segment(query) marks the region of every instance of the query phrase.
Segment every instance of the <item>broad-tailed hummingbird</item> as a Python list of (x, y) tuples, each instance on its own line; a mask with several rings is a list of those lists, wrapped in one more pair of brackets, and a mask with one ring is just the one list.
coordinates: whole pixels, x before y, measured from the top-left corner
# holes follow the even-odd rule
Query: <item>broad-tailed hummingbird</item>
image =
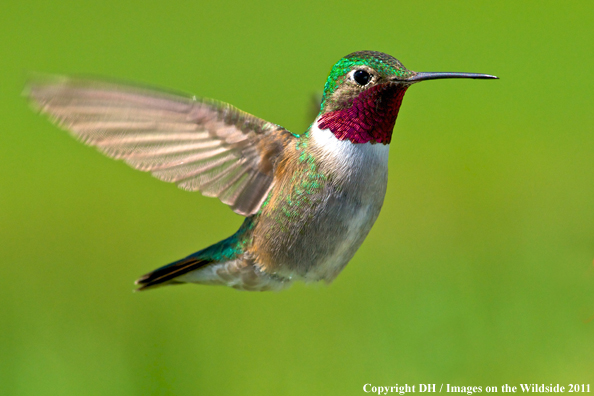
[(64, 77), (37, 78), (29, 84), (26, 94), (39, 111), (83, 142), (96, 147), (103, 153), (182, 188), (219, 199), (245, 218), (239, 230), (230, 237), (186, 257), (148, 273), (136, 281), (141, 290), (168, 284), (190, 283), (227, 285), (240, 290), (280, 290), (298, 280), (307, 282), (332, 281), (351, 259), (366, 237), (378, 216), (386, 194), (389, 147), (393, 129), (404, 94), (411, 85), (420, 81), (448, 78), (494, 79), (498, 77), (484, 74), (415, 72), (407, 69), (394, 57), (380, 52), (360, 51), (345, 56), (333, 66), (325, 85), (320, 112), (306, 132), (299, 135), (221, 102), (137, 86), (87, 79)]

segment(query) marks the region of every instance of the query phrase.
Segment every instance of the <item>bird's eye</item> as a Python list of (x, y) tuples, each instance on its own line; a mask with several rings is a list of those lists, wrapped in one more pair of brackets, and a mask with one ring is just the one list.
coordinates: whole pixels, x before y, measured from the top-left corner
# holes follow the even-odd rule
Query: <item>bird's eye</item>
[(363, 86), (367, 84), (370, 80), (371, 76), (367, 71), (363, 70), (358, 70), (353, 73), (353, 78), (359, 85)]

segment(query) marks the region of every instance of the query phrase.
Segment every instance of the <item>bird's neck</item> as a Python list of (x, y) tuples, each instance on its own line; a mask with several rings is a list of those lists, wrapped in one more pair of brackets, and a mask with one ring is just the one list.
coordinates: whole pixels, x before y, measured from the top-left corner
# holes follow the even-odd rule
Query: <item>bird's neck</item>
[(355, 144), (346, 139), (340, 140), (330, 129), (321, 129), (318, 127), (320, 117), (318, 117), (309, 130), (305, 137), (307, 142), (306, 144), (308, 152), (315, 160), (320, 171), (334, 179), (342, 179), (346, 182), (352, 181), (364, 169), (375, 170), (378, 166), (382, 168), (387, 167), (389, 148), (389, 144), (372, 144), (371, 142)]
[(338, 140), (348, 140), (354, 144), (370, 143), (390, 144), (392, 133), (402, 100), (408, 86), (385, 84), (374, 87), (363, 92), (340, 109), (329, 111), (323, 111), (317, 120), (317, 127), (322, 130), (329, 129)]

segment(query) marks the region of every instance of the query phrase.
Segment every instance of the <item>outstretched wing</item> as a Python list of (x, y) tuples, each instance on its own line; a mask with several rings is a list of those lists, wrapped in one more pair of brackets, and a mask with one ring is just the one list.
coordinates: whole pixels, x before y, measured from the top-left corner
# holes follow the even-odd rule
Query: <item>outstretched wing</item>
[(150, 172), (159, 179), (175, 183), (182, 189), (201, 192), (207, 196), (217, 197), (239, 214), (246, 216), (256, 213), (272, 187), (275, 163), (281, 154), (285, 143), (292, 135), (282, 127), (265, 121), (224, 103), (150, 89), (145, 87), (93, 80), (64, 77), (46, 77), (33, 80), (25, 93), (39, 110), (60, 126), (85, 143), (96, 147), (106, 155), (116, 159), (121, 159), (134, 168)]

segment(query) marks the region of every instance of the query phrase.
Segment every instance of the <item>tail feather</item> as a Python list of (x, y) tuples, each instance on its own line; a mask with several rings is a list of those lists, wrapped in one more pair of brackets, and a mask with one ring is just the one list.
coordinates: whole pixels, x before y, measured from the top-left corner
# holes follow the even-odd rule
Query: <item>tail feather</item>
[[(182, 259), (159, 268), (139, 278), (135, 283), (140, 286), (136, 291), (140, 291), (159, 286), (170, 284), (177, 284), (187, 282), (178, 280), (179, 277), (190, 272), (203, 268), (208, 265), (236, 260), (243, 252), (244, 241), (249, 237), (250, 230), (253, 228), (253, 219), (248, 217), (237, 232), (231, 236), (219, 242)], [(222, 284), (227, 284), (227, 282), (219, 279), (219, 274), (212, 274), (216, 278), (210, 279), (204, 279), (204, 283), (199, 281), (195, 283)]]
[(164, 266), (144, 275), (134, 283), (141, 286), (135, 291), (142, 291), (150, 288), (167, 284), (174, 284), (183, 283), (175, 281), (175, 278), (187, 273), (203, 267), (212, 262), (209, 260), (193, 256), (188, 256), (188, 257)]

